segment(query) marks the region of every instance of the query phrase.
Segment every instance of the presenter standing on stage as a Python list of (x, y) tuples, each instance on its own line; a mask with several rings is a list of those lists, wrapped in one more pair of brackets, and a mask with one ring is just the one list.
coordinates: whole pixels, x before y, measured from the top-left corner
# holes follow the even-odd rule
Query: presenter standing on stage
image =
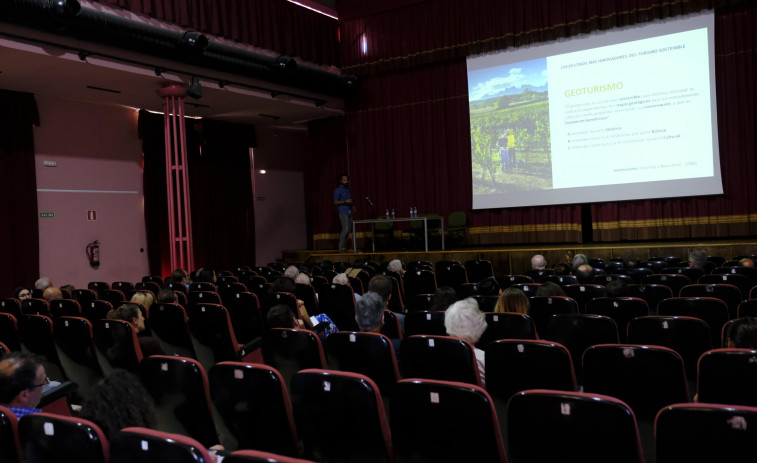
[(337, 207), (340, 221), (342, 227), (340, 235), (339, 246), (340, 251), (347, 251), (347, 237), (350, 232), (352, 227), (353, 211), (351, 193), (349, 186), (349, 180), (347, 174), (341, 174), (339, 181), (339, 185), (334, 192), (334, 203)]

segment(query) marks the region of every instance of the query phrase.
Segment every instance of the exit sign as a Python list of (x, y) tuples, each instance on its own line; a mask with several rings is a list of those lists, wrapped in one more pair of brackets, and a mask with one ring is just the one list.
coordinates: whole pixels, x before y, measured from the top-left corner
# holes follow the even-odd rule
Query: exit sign
[(53, 218), (55, 217), (55, 213), (53, 212), (40, 212), (40, 217), (43, 218)]

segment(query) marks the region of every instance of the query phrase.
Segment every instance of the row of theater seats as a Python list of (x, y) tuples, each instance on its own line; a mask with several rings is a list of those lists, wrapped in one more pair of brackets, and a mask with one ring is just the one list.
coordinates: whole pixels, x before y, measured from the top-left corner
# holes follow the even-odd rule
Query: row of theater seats
[[(93, 422), (44, 414), (26, 416), (17, 423), (6, 409), (0, 408), (0, 439), (5, 461), (16, 462), (13, 453), (24, 455), (26, 463), (58, 461), (104, 462), (109, 454), (111, 462), (209, 461), (205, 447), (220, 440), (231, 450), (247, 448), (320, 462), (544, 462), (565, 461), (638, 463), (645, 460), (636, 415), (626, 402), (603, 394), (557, 390), (531, 389), (517, 392), (508, 401), (504, 417), (498, 417), (495, 400), (480, 386), (457, 382), (413, 378), (400, 381), (392, 388), (388, 411), (375, 383), (365, 375), (320, 369), (302, 370), (293, 379), (290, 396), (277, 370), (262, 365), (238, 363), (221, 363), (209, 371), (210, 388), (202, 367), (192, 360), (173, 357), (150, 357), (140, 367), (145, 386), (156, 399), (159, 432), (132, 428), (121, 431), (108, 442)], [(680, 403), (664, 405), (654, 417), (654, 458), (658, 463), (681, 462), (743, 461), (751, 451), (757, 431), (757, 408), (729, 405)], [(234, 451), (227, 461), (295, 462), (292, 458)], [(234, 413), (232, 441), (226, 440), (225, 430), (213, 429), (213, 402), (219, 414)], [(199, 426), (209, 427), (208, 435), (202, 435)], [(19, 437), (22, 446), (11, 445)], [(234, 442), (234, 435), (247, 439)], [(235, 392), (239, 397), (229, 400)]]

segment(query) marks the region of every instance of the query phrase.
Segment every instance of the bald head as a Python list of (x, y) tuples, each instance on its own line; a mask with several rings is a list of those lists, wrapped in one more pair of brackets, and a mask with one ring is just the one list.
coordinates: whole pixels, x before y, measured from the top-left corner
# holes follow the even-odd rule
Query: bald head
[(532, 257), (531, 261), (532, 269), (535, 269), (540, 270), (545, 268), (546, 266), (546, 260), (543, 255), (537, 254)]
[(43, 294), (43, 298), (49, 302), (56, 300), (63, 299), (61, 290), (56, 287), (49, 287), (44, 290)]

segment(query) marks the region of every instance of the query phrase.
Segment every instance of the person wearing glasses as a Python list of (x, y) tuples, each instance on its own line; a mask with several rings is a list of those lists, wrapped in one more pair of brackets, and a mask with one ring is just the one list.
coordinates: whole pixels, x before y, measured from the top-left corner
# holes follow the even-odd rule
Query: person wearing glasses
[(43, 389), (50, 383), (40, 357), (34, 354), (19, 352), (9, 352), (0, 359), (0, 404), (10, 409), (19, 419), (28, 414), (42, 412), (37, 407), (43, 394)]
[(12, 296), (20, 301), (31, 298), (32, 296), (31, 290), (28, 289), (24, 287), (17, 287), (14, 291)]

